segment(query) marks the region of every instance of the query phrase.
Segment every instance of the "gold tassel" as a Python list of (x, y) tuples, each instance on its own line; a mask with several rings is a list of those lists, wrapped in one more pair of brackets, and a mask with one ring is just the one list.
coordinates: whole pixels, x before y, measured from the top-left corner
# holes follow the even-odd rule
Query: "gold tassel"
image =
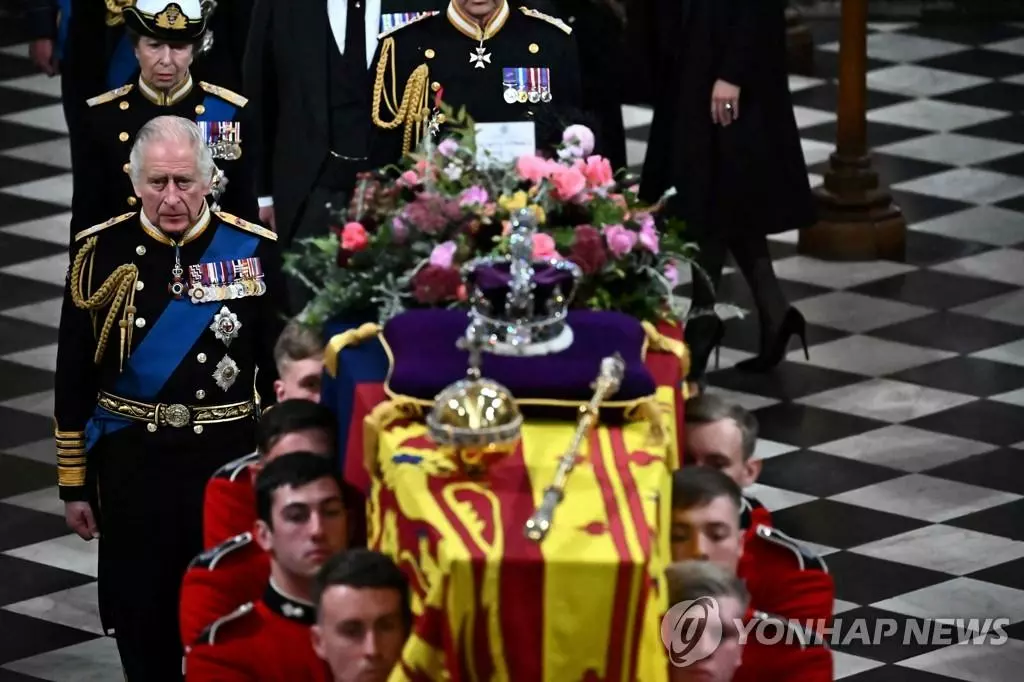
[(380, 333), (382, 327), (373, 323), (366, 323), (357, 328), (349, 329), (339, 334), (334, 335), (329, 341), (325, 350), (324, 363), (326, 370), (331, 378), (336, 378), (338, 373), (338, 365), (340, 352), (346, 347), (359, 345), (365, 341), (375, 337)]
[[(409, 76), (399, 104), (395, 105), (399, 100), (397, 91), (394, 38), (390, 37), (381, 44), (381, 54), (376, 66), (371, 113), (373, 122), (377, 127), (387, 130), (393, 130), (404, 124), (403, 139), (403, 156), (411, 150), (414, 132), (418, 141), (420, 133), (420, 127), (424, 124), (427, 99), (427, 85), (429, 78), (429, 67), (425, 64), (419, 65)], [(382, 101), (394, 117), (389, 121), (383, 120), (381, 116)], [(391, 94), (385, 91), (385, 82), (389, 66), (391, 73)]]

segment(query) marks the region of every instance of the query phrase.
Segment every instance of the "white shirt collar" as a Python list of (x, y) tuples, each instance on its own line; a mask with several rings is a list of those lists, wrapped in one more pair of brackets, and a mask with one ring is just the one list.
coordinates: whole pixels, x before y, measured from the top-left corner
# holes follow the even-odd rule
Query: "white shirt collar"
[[(377, 46), (377, 40), (381, 18), (381, 0), (359, 0), (364, 3), (366, 59), (367, 68), (370, 68)], [(345, 54), (346, 41), (348, 0), (327, 0), (327, 9), (329, 22), (335, 42), (341, 54)]]

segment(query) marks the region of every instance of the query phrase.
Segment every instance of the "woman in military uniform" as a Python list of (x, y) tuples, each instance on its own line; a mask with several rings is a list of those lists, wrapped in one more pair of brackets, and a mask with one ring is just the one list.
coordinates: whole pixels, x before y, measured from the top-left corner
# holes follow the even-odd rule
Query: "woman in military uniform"
[(74, 183), (71, 233), (75, 234), (115, 214), (136, 210), (138, 203), (129, 175), (129, 154), (136, 132), (150, 119), (162, 115), (175, 115), (189, 118), (199, 123), (223, 177), (214, 187), (215, 199), (221, 208), (253, 220), (257, 218), (253, 161), (243, 154), (246, 97), (206, 81), (194, 81), (191, 70), (194, 55), (208, 27), (199, 0), (141, 0), (123, 11), (124, 20), (133, 44), (140, 71), (139, 79), (87, 100), (88, 110), (79, 133), (72, 140)]
[(425, 16), (382, 34), (373, 69), (374, 77), (372, 115), (377, 134), (371, 157), (377, 168), (396, 162), (419, 143), (424, 130), (424, 116), (442, 102), (456, 111), (464, 107), (468, 116), (477, 123), (533, 120), (537, 123), (536, 136), (539, 147), (548, 147), (559, 140), (563, 127), (580, 119), (581, 91), (579, 61), (571, 27), (561, 20), (534, 9), (510, 6), (507, 0), (451, 0), (445, 12)]

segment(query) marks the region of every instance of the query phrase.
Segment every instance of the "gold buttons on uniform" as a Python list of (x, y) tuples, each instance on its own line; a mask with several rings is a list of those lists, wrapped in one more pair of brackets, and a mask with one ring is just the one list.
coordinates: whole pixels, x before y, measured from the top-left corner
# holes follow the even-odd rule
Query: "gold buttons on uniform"
[(140, 329), (145, 327), (146, 323), (146, 322), (145, 318), (141, 317), (137, 318), (136, 317), (135, 323), (136, 327), (140, 328)]
[(204, 105), (200, 104), (195, 107), (195, 112), (197, 115), (201, 115), (206, 112), (204, 111), (206, 110)]
[(125, 163), (122, 168), (124, 173), (130, 173), (130, 165), (129, 163)]
[(125, 101), (121, 101), (123, 102), (120, 102), (119, 107), (121, 110), (126, 110), (130, 107), (129, 102)]
[(196, 360), (201, 364), (206, 363), (207, 359), (207, 357), (205, 353), (200, 353), (196, 356)]
[(427, 48), (424, 53), (426, 58), (430, 59), (434, 58), (436, 53), (433, 49)]
[(148, 425), (147, 423), (147, 430), (151, 433), (156, 432), (157, 430), (157, 425), (153, 423), (149, 423)]
[(140, 280), (138, 281), (137, 281), (135, 285), (135, 289), (138, 291), (142, 291), (144, 287), (144, 282)]
[(205, 398), (207, 393), (203, 390), (201, 389), (196, 391), (195, 396), (197, 399), (201, 400)]
[(136, 247), (136, 251), (137, 255), (142, 256), (146, 255), (146, 247), (142, 245), (140, 245)]
[(118, 139), (122, 142), (127, 142), (130, 136), (127, 132), (121, 132), (118, 137)]
[(199, 424), (198, 424), (193, 427), (193, 429), (194, 433), (198, 435), (202, 434), (203, 430), (203, 426)]
[(540, 49), (539, 45), (535, 43), (531, 43), (528, 48), (528, 49), (530, 53), (535, 54), (539, 53)]
[(130, 206), (135, 206), (137, 203), (137, 198), (133, 196), (127, 198), (127, 204)]
[(441, 87), (440, 83), (435, 81), (431, 85), (431, 90), (434, 92), (438, 92), (441, 88)]

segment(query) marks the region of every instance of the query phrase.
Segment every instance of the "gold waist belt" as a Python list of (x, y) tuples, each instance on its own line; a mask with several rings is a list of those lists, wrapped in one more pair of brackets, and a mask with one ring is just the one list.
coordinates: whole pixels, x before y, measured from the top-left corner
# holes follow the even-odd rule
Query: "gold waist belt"
[(98, 406), (111, 413), (133, 420), (147, 423), (148, 430), (155, 431), (160, 427), (183, 428), (190, 425), (197, 426), (235, 421), (253, 417), (256, 412), (255, 403), (251, 400), (232, 404), (208, 406), (192, 406), (181, 404), (153, 404), (126, 399), (106, 392), (100, 392), (97, 399)]

